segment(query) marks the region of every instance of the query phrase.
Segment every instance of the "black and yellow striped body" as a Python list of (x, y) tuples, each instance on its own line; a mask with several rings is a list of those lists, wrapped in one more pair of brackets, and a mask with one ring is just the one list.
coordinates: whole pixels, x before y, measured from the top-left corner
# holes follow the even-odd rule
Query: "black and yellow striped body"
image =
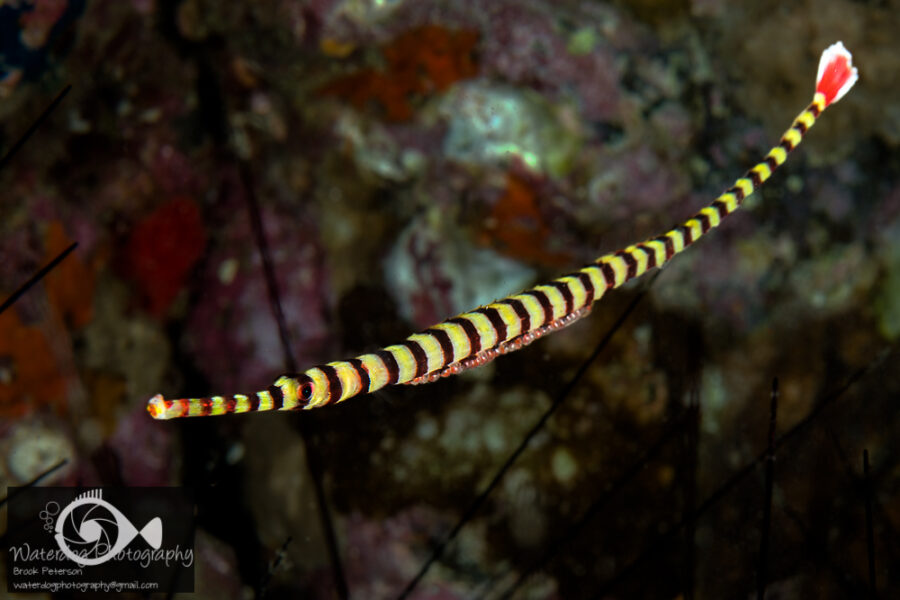
[(580, 316), (609, 289), (618, 287), (655, 267), (661, 267), (740, 207), (743, 201), (767, 180), (775, 169), (784, 163), (789, 152), (796, 147), (827, 105), (824, 94), (816, 93), (812, 102), (795, 120), (773, 149), (730, 188), (684, 223), (659, 236), (601, 257), (577, 271), (439, 323), (396, 344), (368, 354), (311, 368), (299, 375), (281, 377), (270, 389), (252, 396), (219, 397), (165, 401), (160, 395), (151, 400), (149, 410), (156, 419), (265, 410), (286, 410), (321, 407), (361, 394), (373, 392), (389, 385), (429, 380), (429, 376), (443, 372), (454, 373), (454, 365), (482, 363), (470, 360), (484, 355), (489, 360), (499, 351), (518, 348), (517, 340)]
[(663, 265), (740, 207), (744, 199), (760, 187), (785, 160), (825, 108), (825, 97), (817, 93), (812, 103), (798, 116), (779, 142), (765, 158), (710, 204), (684, 223), (657, 237), (601, 257), (578, 271), (447, 320), (409, 337), (402, 343), (347, 361), (337, 361), (307, 370), (304, 374), (312, 383), (314, 391), (306, 407), (311, 408), (341, 401), (358, 394), (373, 392), (387, 385), (407, 383), (435, 372), (580, 311), (597, 300), (609, 289), (615, 288), (655, 267)]

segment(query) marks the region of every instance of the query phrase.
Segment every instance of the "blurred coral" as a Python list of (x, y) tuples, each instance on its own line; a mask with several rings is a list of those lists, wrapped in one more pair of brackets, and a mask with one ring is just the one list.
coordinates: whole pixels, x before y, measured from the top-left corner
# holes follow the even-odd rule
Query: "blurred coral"
[(17, 421), (8, 428), (0, 426), (0, 489), (13, 485), (21, 485), (39, 476), (62, 461), (68, 461), (68, 465), (54, 472), (47, 482), (59, 485), (72, 485), (73, 481), (67, 478), (73, 476), (76, 454), (75, 445), (63, 423), (53, 420), (32, 417)]
[[(243, 207), (238, 207), (218, 230), (218, 244), (212, 250), (197, 280), (204, 291), (193, 307), (187, 322), (187, 345), (201, 369), (217, 387), (238, 390), (246, 386), (259, 384), (284, 368), (279, 334), (262, 274), (261, 259)], [(327, 305), (329, 276), (323, 265), (323, 255), (313, 223), (298, 227), (296, 220), (271, 210), (263, 210), (262, 219), (266, 237), (275, 251), (272, 256), (285, 317), (299, 362), (307, 362), (319, 352), (327, 331), (325, 320)], [(299, 228), (305, 234), (296, 235)]]
[(65, 380), (61, 374), (50, 345), (40, 328), (23, 324), (15, 309), (0, 314), (0, 416), (7, 418), (24, 415), (40, 405), (58, 405), (64, 398), (66, 389)]
[(347, 98), (357, 109), (363, 109), (373, 100), (380, 105), (384, 118), (390, 121), (406, 121), (412, 118), (414, 109), (411, 99), (424, 97), (445, 90), (453, 83), (459, 80), (474, 77), (478, 70), (471, 55), (478, 38), (477, 34), (467, 31), (453, 31), (434, 25), (426, 25), (400, 35), (381, 49), (387, 64), (384, 71), (369, 69), (341, 78), (323, 88), (320, 93)]
[[(431, 539), (437, 531), (447, 528), (447, 519), (429, 507), (418, 506), (386, 519), (370, 520), (359, 514), (351, 514), (347, 520), (347, 562), (346, 566), (348, 582), (353, 586), (354, 598), (382, 598), (391, 597), (401, 590), (416, 572), (424, 557)], [(415, 592), (411, 597), (420, 600), (454, 600), (467, 597), (463, 590), (449, 582), (431, 582)]]
[(200, 529), (196, 533), (195, 549), (196, 562), (195, 587), (195, 593), (190, 596), (199, 600), (245, 600), (250, 593), (248, 588), (242, 585), (239, 575), (240, 570), (234, 549), (204, 530)]
[[(76, 250), (44, 278), (44, 285), (49, 311), (41, 321), (24, 322), (15, 307), (0, 314), (0, 415), (8, 417), (24, 415), (41, 406), (61, 407), (66, 395), (66, 378), (54, 345), (56, 335), (82, 328), (90, 322), (93, 313), (94, 277), (93, 269), (82, 262)], [(44, 262), (50, 261), (72, 242), (66, 235), (61, 223), (54, 221), (47, 225)]]
[[(623, 90), (620, 79), (621, 57), (629, 54), (626, 46), (635, 44), (630, 38), (639, 38), (639, 32), (629, 20), (610, 15), (600, 16), (609, 8), (598, 5), (592, 27), (602, 29), (605, 25), (608, 29), (600, 34), (593, 34), (594, 41), (589, 46), (573, 44), (561, 34), (563, 30), (554, 19), (536, 5), (525, 8), (520, 2), (498, 2), (496, 8), (490, 12), (481, 56), (483, 72), (489, 79), (509, 82), (521, 88), (538, 90), (557, 102), (574, 91), (582, 115), (589, 120), (616, 121), (620, 118)], [(585, 30), (580, 30), (583, 38)]]
[(488, 248), (478, 247), (473, 240), (440, 221), (440, 215), (436, 211), (427, 218), (414, 220), (398, 236), (384, 263), (386, 284), (399, 306), (401, 317), (419, 327), (424, 327), (472, 307), (487, 303), (533, 281), (533, 270)]
[(31, 0), (27, 2), (0, 2), (0, 98), (10, 97), (21, 80), (35, 80), (50, 62), (52, 54), (48, 49), (64, 30), (65, 26), (79, 17), (84, 8), (85, 0)]
[(485, 222), (484, 242), (498, 245), (502, 253), (527, 262), (536, 262), (549, 265), (568, 265), (574, 261), (571, 252), (550, 250), (547, 246), (551, 231), (538, 204), (538, 198), (530, 182), (511, 172), (507, 177), (507, 183), (504, 193), (493, 206), (490, 216)]
[(107, 441), (108, 446), (114, 453), (118, 460), (119, 475), (124, 485), (142, 487), (164, 486), (173, 485), (177, 480), (181, 462), (176, 432), (164, 427), (159, 427), (157, 423), (146, 418), (146, 412), (143, 405), (137, 405), (123, 418), (119, 419), (117, 428)]
[(443, 142), (443, 150), (446, 157), (480, 169), (495, 165), (506, 166), (515, 161), (519, 161), (533, 171), (561, 179), (569, 172), (580, 147), (581, 135), (577, 120), (563, 118), (567, 110), (563, 107), (553, 105), (535, 91), (479, 80), (456, 85), (440, 102), (440, 112), (447, 120), (447, 133)]
[[(83, 263), (76, 252), (68, 257), (44, 279), (44, 283), (49, 303), (70, 328), (79, 329), (88, 324), (92, 319), (95, 276), (93, 269)], [(62, 223), (54, 221), (47, 226), (45, 258), (43, 262), (48, 262), (65, 250), (72, 242), (65, 233)]]
[(123, 269), (136, 283), (148, 312), (157, 317), (163, 316), (182, 287), (195, 264), (202, 254), (206, 244), (206, 235), (199, 208), (190, 197), (178, 196), (158, 208), (136, 225), (128, 241), (125, 251)]
[(65, 12), (68, 4), (67, 0), (33, 0), (33, 9), (22, 14), (19, 20), (19, 24), (21, 28), (20, 37), (24, 45), (33, 49), (43, 47), (46, 43), (51, 29)]

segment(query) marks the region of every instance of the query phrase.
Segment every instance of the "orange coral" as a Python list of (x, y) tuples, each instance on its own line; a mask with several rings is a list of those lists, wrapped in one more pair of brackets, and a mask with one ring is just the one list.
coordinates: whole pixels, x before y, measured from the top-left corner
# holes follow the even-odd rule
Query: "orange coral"
[[(93, 296), (95, 277), (93, 270), (83, 263), (76, 253), (72, 253), (45, 277), (44, 284), (49, 304), (55, 308), (60, 316), (70, 328), (78, 329), (88, 324), (93, 316)], [(68, 238), (60, 221), (53, 221), (47, 228), (46, 238), (45, 263), (50, 261), (71, 244), (72, 240)]]
[(65, 383), (54, 357), (51, 347), (40, 329), (22, 324), (15, 310), (11, 308), (0, 315), (0, 416), (8, 417), (21, 416), (27, 412), (28, 407), (43, 404), (56, 404), (64, 398)]
[[(43, 405), (58, 405), (65, 400), (65, 378), (44, 328), (39, 325), (27, 325), (22, 322), (14, 307), (0, 314), (0, 416), (7, 417), (22, 416), (31, 408)], [(80, 260), (77, 253), (72, 253), (44, 278), (43, 285), (51, 311), (51, 329), (62, 330), (62, 322), (75, 329), (85, 326), (91, 319), (95, 275), (93, 269)], [(71, 244), (60, 222), (54, 221), (47, 226), (44, 262), (48, 262)]]
[(383, 73), (370, 69), (344, 77), (323, 88), (320, 92), (346, 98), (360, 110), (374, 101), (380, 105), (387, 120), (396, 122), (409, 120), (413, 114), (412, 98), (425, 96), (447, 89), (453, 82), (476, 76), (477, 68), (472, 58), (472, 52), (478, 38), (476, 33), (465, 31), (451, 31), (435, 25), (426, 25), (404, 33), (382, 48), (388, 67)]
[(505, 192), (494, 205), (487, 222), (483, 238), (487, 242), (500, 245), (500, 251), (516, 258), (555, 266), (570, 263), (572, 258), (568, 252), (549, 252), (545, 247), (551, 232), (538, 205), (538, 199), (529, 183), (517, 175), (510, 173), (507, 177), (507, 184)]

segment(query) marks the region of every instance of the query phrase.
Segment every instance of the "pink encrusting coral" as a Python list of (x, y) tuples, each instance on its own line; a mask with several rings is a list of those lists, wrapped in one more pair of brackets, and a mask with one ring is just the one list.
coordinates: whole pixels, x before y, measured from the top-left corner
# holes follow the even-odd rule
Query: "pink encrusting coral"
[[(263, 381), (274, 372), (282, 372), (285, 367), (278, 326), (273, 314), (262, 270), (262, 263), (244, 206), (235, 204), (228, 221), (218, 228), (217, 243), (211, 250), (195, 286), (201, 292), (188, 317), (186, 345), (191, 355), (212, 384), (238, 389)], [(273, 210), (263, 209), (262, 216), (265, 234), (272, 249), (272, 258), (286, 323), (296, 352), (295, 360), (302, 362), (319, 357), (329, 333), (325, 321), (329, 309), (328, 276), (324, 269), (322, 252), (313, 224), (303, 227), (304, 235), (297, 235), (296, 215), (290, 218)]]
[(569, 41), (554, 23), (539, 11), (525, 10), (516, 2), (500, 2), (491, 12), (487, 23), (488, 31), (483, 44), (482, 70), (486, 76), (497, 77), (541, 91), (556, 100), (561, 100), (569, 93), (577, 99), (582, 116), (590, 120), (618, 120), (620, 116), (621, 88), (616, 49), (598, 34), (596, 44), (579, 52), (572, 52)]
[[(438, 530), (448, 527), (447, 519), (428, 507), (413, 507), (400, 514), (384, 519), (369, 519), (360, 514), (352, 514), (347, 518), (346, 529), (346, 571), (349, 585), (353, 591), (352, 598), (357, 599), (393, 597), (402, 590), (415, 573), (427, 554), (429, 542)], [(448, 581), (428, 581), (409, 597), (414, 600), (461, 600), (469, 596), (463, 587)]]
[(125, 485), (139, 487), (169, 486), (178, 480), (181, 461), (173, 459), (179, 449), (177, 438), (171, 430), (156, 427), (146, 421), (142, 410), (134, 410), (119, 420), (117, 428), (107, 441), (107, 447), (115, 456), (119, 476)]

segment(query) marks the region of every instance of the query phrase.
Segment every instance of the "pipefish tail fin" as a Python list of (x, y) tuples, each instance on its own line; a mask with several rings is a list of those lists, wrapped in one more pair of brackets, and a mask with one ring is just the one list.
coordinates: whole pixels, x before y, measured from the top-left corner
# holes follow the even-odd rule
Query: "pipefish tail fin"
[(170, 400), (155, 395), (148, 403), (148, 412), (155, 420), (271, 410), (310, 409), (336, 403), (357, 395), (374, 392), (388, 385), (430, 382), (486, 363), (500, 355), (521, 348), (537, 337), (552, 332), (584, 315), (607, 290), (618, 287), (655, 267), (661, 267), (729, 216), (783, 164), (826, 108), (841, 99), (858, 80), (850, 52), (838, 41), (824, 51), (819, 64), (813, 100), (795, 119), (779, 141), (764, 158), (710, 204), (682, 224), (659, 236), (600, 257), (587, 266), (551, 281), (446, 320), (408, 338), (400, 343), (354, 358), (312, 367), (300, 375), (283, 376), (266, 390), (253, 395)]
[(852, 56), (840, 40), (827, 48), (822, 54), (819, 64), (816, 85), (816, 93), (825, 96), (825, 106), (838, 102), (852, 87), (858, 79), (857, 69), (852, 64)]

